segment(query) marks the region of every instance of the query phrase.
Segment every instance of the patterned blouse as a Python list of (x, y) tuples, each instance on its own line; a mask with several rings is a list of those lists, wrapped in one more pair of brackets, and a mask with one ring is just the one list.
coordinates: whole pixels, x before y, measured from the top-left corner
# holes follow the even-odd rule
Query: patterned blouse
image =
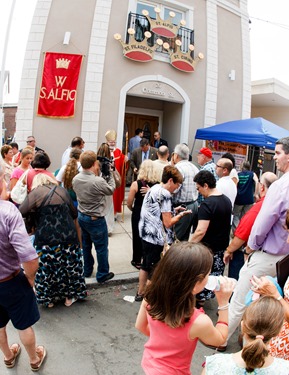
[(172, 207), (171, 196), (170, 192), (159, 184), (156, 184), (149, 190), (145, 196), (142, 207), (141, 211), (141, 215), (139, 223), (139, 229), (140, 237), (147, 242), (157, 245), (164, 245), (164, 240), (166, 235), (167, 243), (171, 244), (173, 241), (173, 232), (171, 228), (164, 230), (162, 219), (162, 213), (172, 212)]
[[(270, 353), (272, 356), (289, 360), (289, 324), (285, 319), (283, 325), (283, 326), (278, 336), (270, 340), (269, 349)], [(284, 294), (284, 299), (288, 304), (289, 302), (289, 276), (284, 286), (283, 292)]]

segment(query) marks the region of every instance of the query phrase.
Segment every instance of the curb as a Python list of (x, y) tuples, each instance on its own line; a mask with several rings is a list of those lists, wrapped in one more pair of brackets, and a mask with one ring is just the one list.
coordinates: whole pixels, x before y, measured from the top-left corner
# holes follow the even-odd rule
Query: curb
[(97, 288), (110, 287), (116, 285), (118, 285), (124, 283), (133, 283), (138, 282), (139, 278), (139, 272), (129, 272), (131, 273), (119, 274), (114, 276), (114, 278), (104, 283), (99, 283), (93, 278), (89, 278), (85, 279), (86, 283), (87, 289)]

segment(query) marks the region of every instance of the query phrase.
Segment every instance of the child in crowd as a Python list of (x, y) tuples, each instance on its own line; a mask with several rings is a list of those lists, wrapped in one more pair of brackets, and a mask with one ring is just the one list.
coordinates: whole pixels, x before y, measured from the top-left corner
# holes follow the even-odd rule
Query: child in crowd
[(228, 374), (243, 375), (247, 374), (270, 375), (285, 375), (289, 374), (289, 361), (278, 358), (273, 358), (269, 353), (268, 344), (273, 337), (277, 336), (283, 324), (284, 314), (283, 308), (280, 302), (276, 299), (272, 297), (266, 297), (264, 296), (252, 303), (245, 311), (241, 325), (244, 338), (244, 345), (242, 350), (233, 354), (217, 354), (206, 358), (206, 366), (201, 375), (219, 375)]
[(204, 344), (219, 346), (225, 342), (228, 334), (228, 312), (229, 300), (234, 286), (231, 280), (221, 277), (221, 289), (215, 293), (219, 305), (218, 309), (219, 317), (215, 327), (210, 319), (203, 311), (195, 308), (195, 295), (205, 288), (212, 265), (213, 257), (209, 249), (200, 243), (196, 244), (185, 242), (181, 242), (172, 246), (156, 267), (151, 282), (147, 286), (143, 301), (136, 322), (136, 328), (141, 332), (150, 337), (145, 346), (142, 362), (142, 367), (147, 375), (167, 375), (174, 374), (191, 375), (190, 368), (192, 357), (199, 338)]

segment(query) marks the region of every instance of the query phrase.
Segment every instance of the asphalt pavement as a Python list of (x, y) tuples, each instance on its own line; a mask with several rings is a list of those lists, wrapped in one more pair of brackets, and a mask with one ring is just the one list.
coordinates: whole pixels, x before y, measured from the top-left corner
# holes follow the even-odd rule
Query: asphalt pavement
[[(90, 287), (87, 299), (81, 302), (77, 302), (68, 308), (59, 303), (52, 309), (40, 307), (41, 320), (34, 326), (37, 338), (37, 343), (45, 346), (48, 352), (46, 360), (39, 374), (54, 375), (131, 375), (144, 374), (140, 365), (143, 351), (143, 346), (147, 339), (134, 328), (136, 318), (140, 303), (136, 302), (128, 302), (122, 299), (126, 296), (134, 296), (137, 286), (136, 282), (111, 282), (106, 285)], [(28, 357), (23, 347), (22, 352), (14, 369), (6, 369), (4, 363), (0, 360), (0, 375), (26, 375), (31, 374)], [(199, 343), (192, 361), (191, 369), (193, 374), (200, 374), (205, 355), (210, 355), (215, 352)], [(216, 322), (217, 303), (212, 300), (205, 305), (205, 312)], [(17, 331), (9, 323), (8, 328), (9, 343), (19, 342)], [(228, 352), (233, 352), (239, 350), (237, 342), (229, 345)], [(237, 341), (235, 336), (233, 341)]]
[[(107, 283), (102, 285), (97, 284), (95, 278), (96, 265), (92, 278), (86, 279), (88, 287), (88, 296), (86, 300), (77, 302), (68, 308), (61, 304), (57, 304), (51, 309), (40, 307), (41, 320), (34, 326), (38, 344), (43, 345), (47, 348), (47, 358), (39, 374), (54, 375), (131, 375), (144, 374), (140, 365), (143, 351), (143, 346), (147, 339), (134, 328), (136, 318), (140, 303), (136, 302), (129, 302), (123, 299), (126, 295), (133, 298), (137, 289), (138, 271), (130, 265), (131, 257), (131, 235), (130, 212), (126, 207), (123, 215), (118, 216), (113, 234), (109, 239), (109, 252), (110, 270), (116, 274), (115, 278)], [(30, 369), (28, 357), (23, 347), (15, 368), (8, 370), (0, 360), (0, 375), (27, 375), (32, 373)], [(198, 343), (191, 368), (193, 374), (201, 374), (204, 355), (210, 355), (215, 352)], [(205, 308), (206, 313), (216, 322), (217, 301), (211, 300), (206, 303)], [(9, 343), (20, 342), (16, 331), (9, 322), (8, 329)], [(232, 352), (239, 350), (236, 333), (233, 337), (227, 351)]]

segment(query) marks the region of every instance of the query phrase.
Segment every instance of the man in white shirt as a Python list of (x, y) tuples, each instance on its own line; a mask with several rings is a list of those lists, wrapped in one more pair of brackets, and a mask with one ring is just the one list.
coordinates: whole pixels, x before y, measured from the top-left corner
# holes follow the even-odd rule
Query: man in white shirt
[(84, 140), (80, 137), (77, 136), (72, 139), (71, 144), (64, 152), (62, 156), (61, 165), (61, 166), (66, 165), (69, 160), (70, 156), (70, 151), (71, 153), (72, 148), (78, 148), (82, 150), (83, 150), (85, 144)]
[(217, 182), (216, 186), (218, 190), (229, 198), (231, 202), (233, 208), (235, 200), (237, 193), (237, 189), (236, 184), (235, 184), (230, 176), (230, 173), (233, 168), (233, 164), (231, 160), (226, 158), (220, 158), (216, 165), (216, 174), (218, 175), (219, 179)]

